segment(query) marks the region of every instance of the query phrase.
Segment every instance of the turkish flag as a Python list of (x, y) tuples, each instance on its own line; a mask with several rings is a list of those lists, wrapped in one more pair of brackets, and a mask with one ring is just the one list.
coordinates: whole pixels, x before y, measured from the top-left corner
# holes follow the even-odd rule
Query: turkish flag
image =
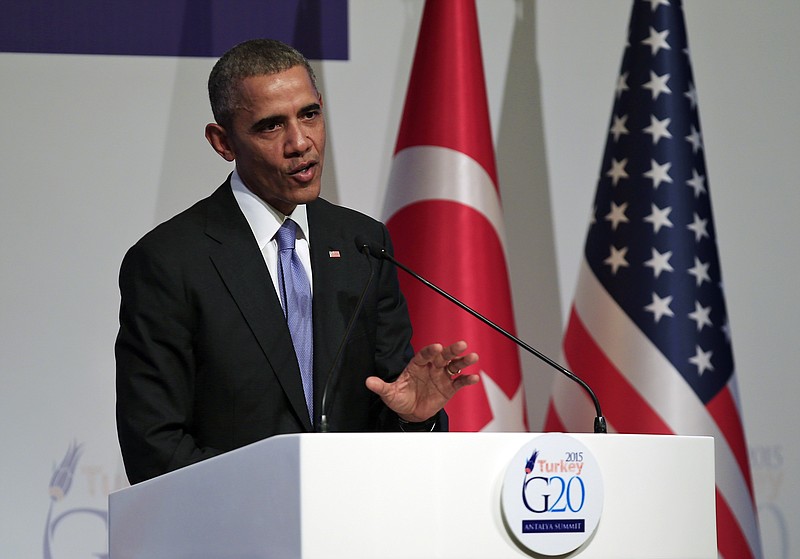
[[(384, 215), (393, 240), (397, 259), (513, 334), (515, 327), (504, 243), (504, 228), (486, 94), (476, 9), (473, 0), (430, 0), (426, 1), (391, 172)], [(464, 339), (481, 358), (475, 367), (481, 374), (481, 383), (460, 391), (447, 405), (451, 431), (527, 431), (524, 393), (518, 349), (514, 343), (409, 276), (400, 271), (401, 287), (408, 301), (414, 332), (412, 342), (417, 349), (434, 342), (447, 344)]]

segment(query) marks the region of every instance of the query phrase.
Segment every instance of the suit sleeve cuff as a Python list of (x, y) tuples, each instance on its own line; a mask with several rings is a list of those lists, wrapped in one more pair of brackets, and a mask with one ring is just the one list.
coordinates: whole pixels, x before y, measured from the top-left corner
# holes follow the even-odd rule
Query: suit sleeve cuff
[(422, 422), (412, 422), (406, 421), (398, 417), (398, 423), (401, 431), (406, 432), (431, 432), (435, 429), (437, 421), (437, 415), (436, 415)]

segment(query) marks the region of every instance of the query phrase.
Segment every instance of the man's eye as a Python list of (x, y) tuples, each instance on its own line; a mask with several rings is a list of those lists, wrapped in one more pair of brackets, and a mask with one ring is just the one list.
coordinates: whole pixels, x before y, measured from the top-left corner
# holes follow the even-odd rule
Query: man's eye
[(272, 132), (280, 128), (280, 123), (276, 122), (260, 122), (255, 128), (256, 131), (260, 133), (267, 132)]

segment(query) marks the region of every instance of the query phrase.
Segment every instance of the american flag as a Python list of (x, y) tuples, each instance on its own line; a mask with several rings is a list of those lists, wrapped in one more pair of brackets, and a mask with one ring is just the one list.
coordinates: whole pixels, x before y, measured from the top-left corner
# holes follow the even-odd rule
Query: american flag
[[(563, 343), (564, 357), (570, 367), (597, 390), (611, 432), (632, 433), (711, 435), (715, 441), (718, 554), (726, 558), (757, 558), (762, 556), (747, 449), (742, 425), (727, 312), (724, 297), (697, 104), (698, 98), (691, 67), (681, 0), (635, 0), (622, 65), (616, 84), (615, 100), (577, 289)], [(592, 425), (594, 407), (579, 400), (584, 397), (578, 388), (557, 378), (546, 419), (546, 430), (581, 431)]]

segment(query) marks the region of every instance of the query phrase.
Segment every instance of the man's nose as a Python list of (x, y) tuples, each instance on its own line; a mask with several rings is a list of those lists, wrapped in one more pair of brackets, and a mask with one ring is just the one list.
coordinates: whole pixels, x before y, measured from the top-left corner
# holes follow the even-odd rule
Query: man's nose
[(308, 137), (307, 132), (298, 122), (294, 121), (287, 125), (286, 138), (286, 148), (287, 155), (302, 154), (306, 152), (309, 148), (311, 143)]

